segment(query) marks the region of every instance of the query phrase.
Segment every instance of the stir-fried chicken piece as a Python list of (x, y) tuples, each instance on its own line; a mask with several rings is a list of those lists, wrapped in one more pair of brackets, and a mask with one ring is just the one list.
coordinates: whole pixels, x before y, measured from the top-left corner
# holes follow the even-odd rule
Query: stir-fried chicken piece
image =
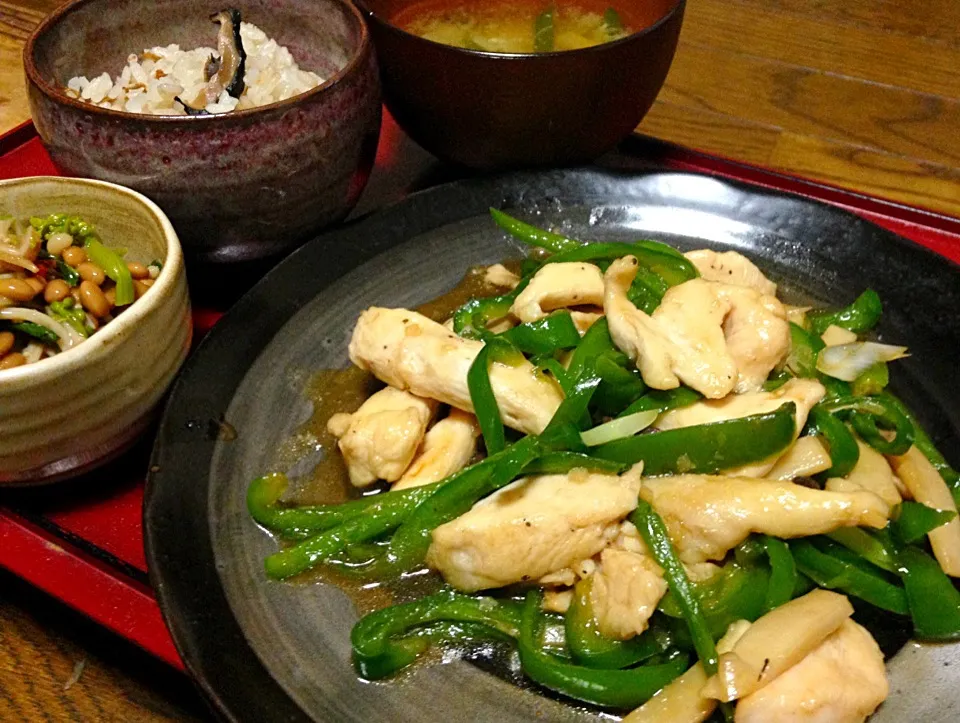
[(436, 410), (436, 402), (391, 387), (387, 387), (370, 396), (354, 414), (337, 413), (328, 420), (327, 428), (338, 440), (338, 446), (346, 463), (351, 483), (358, 487), (366, 486), (379, 479), (394, 481), (400, 478), (410, 463), (423, 439), (427, 426)]
[(776, 296), (777, 285), (768, 279), (753, 262), (743, 255), (735, 251), (718, 252), (710, 249), (701, 249), (684, 253), (685, 257), (695, 265), (703, 279), (754, 289), (763, 295)]
[(612, 262), (605, 275), (604, 307), (613, 341), (637, 366), (645, 382), (654, 389), (670, 389), (678, 387), (681, 381), (709, 398), (722, 398), (734, 389), (737, 378), (736, 363), (727, 350), (722, 328), (723, 321), (730, 309), (729, 301), (717, 297), (708, 281), (695, 279), (668, 289), (659, 307), (650, 316), (636, 308), (626, 296), (635, 275), (638, 263), (635, 257), (628, 256)]
[[(701, 400), (685, 407), (664, 412), (655, 423), (656, 429), (667, 430), (712, 423), (772, 412), (790, 400), (796, 404), (796, 420), (795, 435), (799, 433), (806, 423), (810, 409), (824, 397), (825, 389), (819, 381), (807, 379), (792, 379), (777, 390), (770, 392), (755, 392), (733, 395), (717, 400)], [(728, 475), (737, 476), (760, 477), (766, 475), (773, 467), (781, 455), (779, 454), (768, 459), (733, 470), (727, 470)]]
[(497, 263), (486, 268), (484, 272), (484, 281), (490, 285), (502, 288), (512, 289), (516, 287), (520, 280), (519, 276), (505, 267), (503, 264)]
[(789, 481), (801, 477), (809, 477), (827, 470), (833, 465), (827, 449), (817, 436), (805, 436), (800, 438), (786, 451), (779, 457), (775, 465), (764, 475), (769, 479), (784, 481)]
[(889, 690), (882, 653), (869, 632), (848, 618), (839, 628), (803, 659), (771, 682), (738, 702), (735, 717), (737, 723), (862, 723), (887, 697)]
[(860, 454), (856, 465), (845, 478), (832, 478), (827, 481), (825, 488), (832, 491), (845, 492), (860, 490), (873, 492), (891, 507), (898, 504), (902, 501), (892, 470), (885, 457), (861, 440), (856, 439)]
[(590, 594), (590, 602), (599, 631), (607, 637), (624, 640), (636, 636), (647, 629), (649, 620), (667, 589), (662, 569), (650, 556), (611, 548), (602, 550), (599, 568), (593, 573)]
[(578, 306), (599, 306), (603, 305), (604, 289), (603, 275), (599, 268), (592, 264), (581, 262), (563, 262), (544, 265), (533, 277), (514, 302), (511, 308), (511, 313), (523, 322), (534, 321), (544, 317), (551, 311), (563, 308)]
[[(408, 310), (371, 307), (361, 314), (353, 333), (349, 348), (350, 359), (359, 367), (370, 371), (380, 379), (393, 386), (427, 398), (435, 399), (465, 411), (473, 412), (467, 381), (467, 374), (471, 364), (483, 346), (482, 342), (461, 338), (441, 325), (416, 312)], [(563, 394), (556, 382), (538, 373), (528, 360), (512, 365), (495, 362), (490, 367), (490, 380), (504, 424), (528, 434), (539, 434), (544, 429), (563, 399)]]
[(717, 283), (717, 293), (721, 298), (725, 297), (730, 301), (731, 310), (724, 321), (723, 330), (728, 352), (733, 358), (737, 366), (738, 378), (734, 391), (741, 393), (760, 390), (769, 373), (788, 354), (790, 347), (790, 334), (785, 309), (775, 296), (761, 294), (753, 289)]
[(439, 571), (450, 585), (465, 591), (473, 591), (541, 578), (548, 573), (568, 567), (599, 552), (618, 534), (620, 520), (636, 507), (640, 482), (639, 467), (620, 476), (596, 474), (577, 469), (565, 475), (547, 475), (521, 479), (479, 502), (467, 513), (435, 529), (427, 556), (428, 566)]
[(763, 533), (783, 538), (790, 538), (826, 533), (845, 526), (866, 526), (881, 528), (886, 524), (890, 508), (872, 493), (864, 492), (841, 493), (812, 489), (791, 483), (735, 477), (696, 475), (678, 475), (644, 480), (639, 496), (651, 504), (665, 521), (671, 538), (682, 560), (688, 564), (722, 559), (728, 551), (747, 538), (750, 533)]
[(719, 399), (734, 391), (740, 393), (758, 390), (768, 374), (789, 350), (789, 328), (783, 307), (775, 297), (763, 295), (753, 289), (694, 279), (670, 288), (651, 316), (636, 308), (626, 296), (636, 272), (637, 259), (628, 256), (613, 262), (606, 273), (604, 306), (613, 340), (636, 364), (647, 384), (656, 389), (674, 389), (682, 382), (711, 399)]
[(419, 486), (442, 480), (465, 467), (476, 452), (477, 440), (480, 433), (479, 425), (474, 415), (452, 408), (449, 415), (436, 423), (427, 431), (422, 444), (416, 456), (401, 477), (393, 486), (394, 490)]

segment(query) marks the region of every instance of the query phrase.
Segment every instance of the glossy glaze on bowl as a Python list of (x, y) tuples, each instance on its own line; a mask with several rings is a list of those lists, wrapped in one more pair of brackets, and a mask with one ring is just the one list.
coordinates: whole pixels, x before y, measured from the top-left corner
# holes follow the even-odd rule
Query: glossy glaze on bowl
[(85, 180), (42, 177), (0, 182), (0, 211), (19, 218), (61, 212), (79, 215), (94, 225), (107, 246), (127, 246), (129, 259), (144, 262), (160, 258), (164, 266), (154, 285), (127, 310), (75, 348), (39, 362), (0, 372), (0, 485), (47, 482), (81, 473), (110, 459), (131, 443), (148, 423), (153, 409), (171, 382), (189, 350), (192, 328), (184, 265), (177, 236), (161, 209), (140, 194), (107, 183)]
[(658, 5), (663, 17), (651, 26), (621, 40), (581, 50), (539, 54), (500, 54), (462, 49), (423, 39), (389, 24), (394, 10), (408, 3), (404, 0), (357, 0), (367, 15), (380, 62), (385, 103), (400, 126), (418, 143), (442, 159), (481, 169), (572, 164), (594, 160), (632, 132), (651, 106), (663, 84), (675, 53), (686, 0), (637, 0)]
[(260, 108), (211, 117), (161, 117), (106, 110), (67, 97), (61, 89), (72, 76), (119, 75), (129, 54), (157, 45), (176, 43), (185, 49), (214, 44), (216, 27), (207, 17), (223, 7), (217, 0), (78, 0), (53, 14), (37, 28), (26, 45), (24, 57), (31, 110), (36, 127), (54, 162), (68, 175), (93, 177), (131, 187), (156, 201), (174, 223), (188, 257), (214, 261), (236, 261), (270, 256), (290, 247), (321, 227), (344, 217), (358, 200), (372, 164), (380, 127), (380, 96), (373, 49), (359, 13), (345, 0), (246, 0), (236, 3), (245, 17), (289, 49), (302, 68), (312, 70), (329, 79), (321, 86), (291, 99)]

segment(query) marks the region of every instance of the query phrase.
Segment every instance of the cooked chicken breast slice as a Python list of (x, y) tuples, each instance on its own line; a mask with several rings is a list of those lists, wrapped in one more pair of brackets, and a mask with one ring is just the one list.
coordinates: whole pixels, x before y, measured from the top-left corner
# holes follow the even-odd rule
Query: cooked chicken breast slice
[(692, 262), (704, 279), (754, 289), (763, 295), (776, 296), (777, 285), (768, 279), (752, 261), (738, 252), (734, 251), (719, 252), (709, 249), (701, 249), (684, 253), (685, 257)]
[(429, 566), (440, 572), (448, 583), (461, 590), (471, 592), (540, 578), (551, 572), (571, 566), (598, 553), (619, 533), (619, 521), (636, 507), (640, 481), (638, 468), (619, 476), (596, 474), (577, 469), (565, 475), (546, 475), (521, 479), (479, 502), (467, 513), (435, 529), (426, 559)]
[(511, 308), (511, 313), (523, 322), (530, 322), (545, 317), (550, 311), (575, 306), (599, 306), (603, 305), (604, 287), (603, 274), (597, 266), (583, 262), (562, 262), (544, 265), (532, 278), (528, 284), (517, 297)]
[(882, 653), (869, 632), (848, 618), (839, 628), (803, 659), (771, 682), (738, 702), (735, 715), (736, 723), (862, 723), (887, 697), (889, 689)]
[(838, 493), (812, 489), (791, 483), (738, 477), (695, 475), (679, 475), (670, 477), (644, 479), (640, 497), (650, 503), (665, 521), (671, 538), (682, 560), (688, 564), (722, 559), (728, 551), (747, 538), (750, 533), (763, 533), (783, 538), (791, 538), (826, 533), (845, 526), (866, 526), (881, 528), (886, 524), (890, 509), (874, 494), (867, 492)]
[[(777, 390), (770, 392), (762, 391), (731, 395), (719, 400), (701, 400), (685, 407), (664, 412), (653, 425), (658, 429), (667, 430), (712, 423), (772, 412), (787, 402), (794, 402), (796, 406), (795, 437), (806, 423), (810, 409), (825, 396), (825, 389), (819, 381), (807, 379), (791, 379)], [(761, 477), (767, 474), (782, 456), (789, 453), (788, 450), (763, 461), (735, 469), (728, 470), (726, 474), (732, 476)]]
[(453, 408), (447, 417), (437, 422), (428, 430), (416, 455), (400, 479), (395, 482), (391, 489), (396, 490), (419, 486), (442, 480), (466, 467), (476, 452), (480, 429), (476, 417), (469, 413)]
[(436, 410), (437, 403), (391, 387), (387, 387), (370, 396), (354, 414), (335, 414), (328, 421), (327, 428), (338, 440), (338, 446), (346, 463), (351, 483), (358, 487), (364, 487), (380, 479), (392, 481), (399, 479), (409, 465), (422, 441), (427, 427)]
[(848, 475), (843, 478), (830, 478), (825, 485), (825, 489), (832, 491), (847, 492), (862, 490), (873, 492), (891, 507), (898, 504), (902, 501), (892, 470), (885, 457), (861, 440), (856, 439), (860, 454), (857, 463)]
[(694, 279), (669, 289), (658, 307), (651, 316), (636, 308), (626, 296), (635, 275), (638, 263), (636, 257), (628, 256), (612, 262), (605, 275), (604, 307), (613, 341), (637, 366), (645, 382), (654, 389), (670, 389), (678, 387), (681, 381), (709, 398), (722, 398), (732, 391), (737, 381), (736, 363), (727, 350), (722, 327), (723, 321), (730, 310), (730, 300), (718, 297), (710, 283), (701, 279)]
[[(441, 325), (416, 312), (408, 310), (371, 307), (362, 313), (355, 327), (349, 347), (350, 357), (354, 364), (369, 371), (390, 385), (424, 397), (441, 401), (464, 411), (473, 412), (466, 377), (471, 364), (483, 346), (482, 342), (461, 338)], [(494, 362), (490, 369), (490, 380), (504, 423), (510, 427), (529, 434), (539, 434), (544, 429), (563, 399), (563, 394), (555, 381), (537, 373), (532, 364), (524, 361), (515, 365)]]
[(625, 640), (640, 634), (647, 629), (649, 620), (667, 589), (662, 568), (648, 555), (610, 548), (601, 551), (599, 568), (593, 573), (590, 591), (590, 602), (599, 631), (609, 638)]
[(484, 281), (489, 285), (502, 288), (513, 289), (519, 284), (520, 278), (517, 274), (506, 268), (503, 264), (498, 263), (487, 267), (484, 272)]
[(809, 477), (827, 470), (833, 465), (827, 449), (817, 436), (805, 436), (799, 438), (792, 446), (779, 457), (775, 465), (764, 476), (771, 480), (789, 481), (801, 477)]
[(715, 288), (718, 296), (729, 300), (730, 310), (722, 325), (728, 352), (736, 363), (738, 376), (734, 392), (741, 393), (760, 390), (768, 375), (786, 356), (790, 349), (790, 333), (785, 308), (775, 296), (761, 294), (754, 289), (718, 283)]

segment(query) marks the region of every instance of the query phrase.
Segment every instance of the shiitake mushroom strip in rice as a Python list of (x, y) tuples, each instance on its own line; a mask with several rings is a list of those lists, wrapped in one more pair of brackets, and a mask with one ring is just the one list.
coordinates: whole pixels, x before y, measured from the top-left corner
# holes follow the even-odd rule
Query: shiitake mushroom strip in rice
[(958, 476), (887, 385), (887, 364), (905, 353), (874, 353), (866, 336), (881, 318), (880, 298), (869, 290), (845, 309), (812, 311), (784, 306), (772, 281), (740, 253), (704, 249), (683, 253), (655, 241), (592, 244), (534, 227), (493, 209), (495, 223), (520, 240), (550, 252), (525, 259), (518, 277), (497, 266), (489, 296), (471, 299), (444, 325), (411, 310), (372, 307), (361, 314), (350, 342), (351, 361), (387, 385), (357, 408), (333, 415), (328, 425), (356, 488), (380, 481), (384, 488), (341, 505), (298, 506), (285, 498), (287, 479), (276, 473), (254, 480), (247, 505), (257, 522), (289, 543), (265, 561), (268, 576), (286, 580), (319, 565), (349, 579), (392, 586), (406, 574), (426, 569), (434, 574), (439, 593), (367, 613), (352, 631), (357, 672), (368, 679), (388, 677), (415, 661), (432, 645), (516, 644), (522, 670), (533, 682), (576, 701), (630, 713), (630, 721), (779, 720), (804, 708), (838, 721), (865, 720), (889, 694), (882, 653), (868, 629), (911, 627), (916, 638), (960, 640), (959, 556)]

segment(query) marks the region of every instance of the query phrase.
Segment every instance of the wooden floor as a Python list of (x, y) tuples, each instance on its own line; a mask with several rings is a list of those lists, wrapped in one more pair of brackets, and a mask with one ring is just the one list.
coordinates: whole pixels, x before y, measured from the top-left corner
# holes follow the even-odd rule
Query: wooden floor
[[(741, 160), (960, 215), (960, 0), (690, 0), (676, 60), (660, 98), (640, 129), (644, 133)], [(0, 572), (0, 720), (95, 721), (185, 720), (202, 711), (185, 681), (151, 667), (151, 662)], [(58, 0), (0, 0), (0, 132), (28, 118), (19, 54), (30, 31)], [(81, 661), (85, 663), (77, 683), (67, 686)]]

